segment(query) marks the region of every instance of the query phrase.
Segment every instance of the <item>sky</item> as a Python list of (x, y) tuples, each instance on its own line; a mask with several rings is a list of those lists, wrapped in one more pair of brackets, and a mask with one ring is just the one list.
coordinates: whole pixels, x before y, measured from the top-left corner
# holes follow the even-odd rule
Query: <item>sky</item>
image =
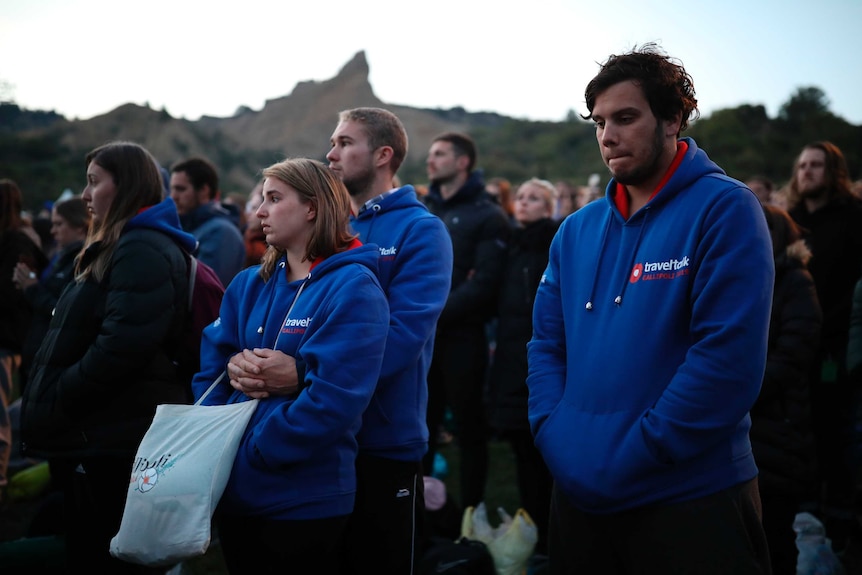
[(527, 2), (491, 2), (483, 0), (437, 0), (421, 3), (386, 0), (346, 1), (248, 0), (226, 3), (195, 0), (0, 0), (0, 98), (31, 110), (52, 110), (70, 119), (90, 119), (129, 102), (166, 110), (174, 117), (196, 120), (202, 116), (229, 117), (242, 105), (259, 111), (267, 100), (289, 95), (298, 82), (330, 80), (360, 51), (365, 51), (373, 92), (386, 104), (445, 109), (460, 106), (471, 112), (489, 111), (520, 119), (560, 121), (570, 112), (585, 113), (584, 88), (606, 58), (647, 42), (656, 42), (670, 55), (680, 60), (693, 78), (702, 116), (744, 104), (763, 105), (772, 118), (800, 87), (816, 86), (825, 93), (830, 111), (856, 125), (862, 125), (862, 0), (662, 0), (599, 0), (531, 0)]

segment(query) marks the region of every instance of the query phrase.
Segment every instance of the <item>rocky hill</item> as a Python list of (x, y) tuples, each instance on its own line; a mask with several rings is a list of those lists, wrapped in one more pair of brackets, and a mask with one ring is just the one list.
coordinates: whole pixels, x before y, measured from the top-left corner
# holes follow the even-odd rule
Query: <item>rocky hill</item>
[(200, 154), (212, 159), (219, 168), (224, 192), (251, 190), (260, 169), (273, 162), (288, 156), (312, 157), (322, 160), (328, 149), (328, 142), (340, 110), (360, 106), (386, 107), (398, 115), (407, 128), (411, 144), (407, 161), (417, 162), (422, 160), (434, 135), (447, 130), (468, 130), (476, 123), (502, 123), (506, 119), (495, 114), (465, 114), (457, 111), (427, 110), (386, 104), (375, 95), (369, 80), (369, 66), (364, 52), (359, 52), (331, 79), (322, 82), (308, 81), (299, 83), (289, 95), (267, 101), (259, 112), (242, 107), (234, 116), (226, 118), (204, 117), (196, 121), (173, 118), (168, 113), (128, 103), (106, 114), (86, 120), (60, 121), (50, 128), (57, 135), (62, 146), (72, 152), (81, 154), (106, 141), (120, 139), (136, 141), (145, 146), (166, 166), (186, 156)]

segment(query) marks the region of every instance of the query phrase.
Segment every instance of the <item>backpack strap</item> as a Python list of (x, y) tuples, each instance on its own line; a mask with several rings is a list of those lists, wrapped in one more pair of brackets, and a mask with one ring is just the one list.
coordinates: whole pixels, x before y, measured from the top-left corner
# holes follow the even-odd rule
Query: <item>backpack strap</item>
[(189, 266), (189, 278), (188, 301), (187, 310), (192, 311), (194, 290), (197, 268), (198, 263), (196, 258), (192, 255), (188, 255), (190, 261)]

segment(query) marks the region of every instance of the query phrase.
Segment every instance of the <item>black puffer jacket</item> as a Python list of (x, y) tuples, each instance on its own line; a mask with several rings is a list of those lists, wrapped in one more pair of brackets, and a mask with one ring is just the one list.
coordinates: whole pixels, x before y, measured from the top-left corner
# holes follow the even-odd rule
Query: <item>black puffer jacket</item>
[[(155, 230), (138, 228), (124, 232), (115, 249), (109, 270), (101, 283), (91, 279), (71, 284), (59, 300), (43, 344), (36, 355), (22, 405), (22, 448), (27, 455), (49, 456), (96, 455), (133, 455), (152, 419), (157, 403), (188, 403), (191, 391), (177, 379), (176, 367), (170, 359), (177, 346), (185, 319), (188, 290), (187, 264), (182, 250), (169, 235)], [(90, 247), (84, 257), (95, 258), (99, 248), (98, 244)]]
[(501, 278), (510, 230), (508, 218), (503, 210), (485, 191), (480, 172), (474, 172), (455, 195), (444, 201), (437, 186), (432, 185), (424, 200), (430, 211), (442, 219), (448, 229), (452, 242), (454, 256), (450, 294), (438, 322), (438, 331), (454, 329), (461, 325), (481, 326), (492, 316), (496, 307), (495, 299)]
[(526, 385), (527, 369), (527, 344), (532, 336), (532, 311), (536, 290), (547, 265), (549, 248), (559, 223), (548, 219), (542, 219), (523, 228), (516, 228), (513, 232), (498, 300), (496, 346), (490, 374), (489, 421), (493, 428), (500, 430), (530, 430), (527, 413), (528, 390)]
[[(812, 434), (810, 430), (809, 376), (811, 368), (817, 357), (822, 319), (813, 279), (803, 263), (807, 256), (806, 249), (797, 233), (777, 232), (785, 236), (776, 245), (779, 251), (775, 260), (776, 275), (769, 333), (766, 369), (760, 395), (751, 410), (752, 425), (750, 435), (756, 462), (760, 471), (759, 480), (762, 491), (772, 490), (791, 496), (801, 495), (811, 488), (816, 471), (816, 459)], [(785, 215), (768, 213), (773, 239), (776, 243), (776, 227), (794, 224), (780, 221)]]
[(58, 255), (56, 260), (45, 278), (24, 290), (24, 296), (32, 311), (32, 318), (27, 336), (23, 345), (21, 371), (24, 375), (28, 374), (34, 357), (44, 338), (51, 320), (54, 309), (61, 293), (74, 277), (74, 270), (75, 258), (83, 246), (83, 241), (78, 241), (66, 246)]

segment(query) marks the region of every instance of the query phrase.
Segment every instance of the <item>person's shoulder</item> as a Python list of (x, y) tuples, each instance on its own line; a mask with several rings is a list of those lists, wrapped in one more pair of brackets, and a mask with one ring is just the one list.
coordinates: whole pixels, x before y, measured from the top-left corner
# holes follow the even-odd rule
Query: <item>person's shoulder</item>
[(133, 228), (124, 232), (117, 243), (114, 253), (116, 257), (130, 255), (134, 258), (168, 258), (173, 259), (184, 258), (183, 249), (168, 235), (158, 230), (149, 228)]
[(199, 241), (207, 241), (207, 239), (216, 237), (220, 238), (229, 237), (241, 242), (243, 241), (242, 234), (237, 226), (230, 219), (222, 217), (212, 217), (190, 231)]

